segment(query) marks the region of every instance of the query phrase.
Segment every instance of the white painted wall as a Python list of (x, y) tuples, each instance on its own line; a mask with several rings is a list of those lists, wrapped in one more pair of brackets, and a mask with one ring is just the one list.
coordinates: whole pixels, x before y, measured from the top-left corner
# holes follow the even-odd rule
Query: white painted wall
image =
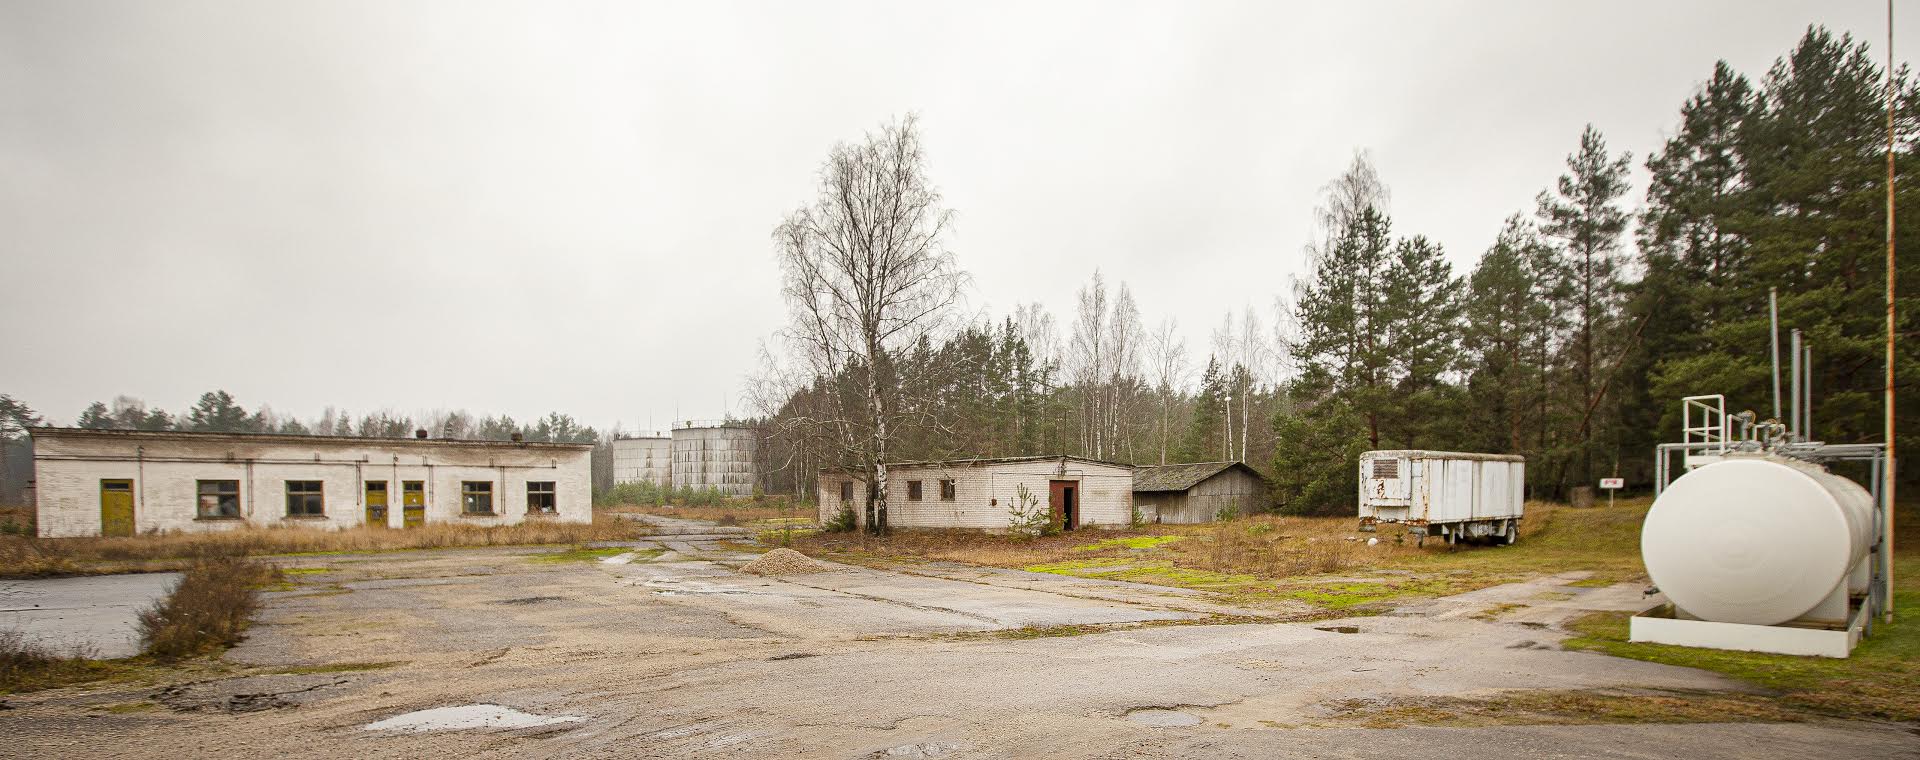
[[(1051, 480), (1077, 480), (1081, 527), (1127, 527), (1132, 521), (1132, 470), (1129, 466), (1054, 458), (1041, 460), (978, 463), (962, 462), (889, 466), (888, 525), (897, 528), (967, 528), (1004, 531), (1012, 524), (1011, 506), (1023, 484), (1044, 515), (1048, 509)], [(830, 520), (844, 508), (853, 508), (858, 524), (865, 525), (866, 489), (862, 482), (842, 473), (822, 472), (819, 482), (820, 520)], [(940, 499), (939, 480), (953, 479), (957, 490), (953, 502)], [(908, 481), (922, 481), (922, 499), (908, 500)], [(852, 502), (841, 501), (841, 482), (854, 482)]]
[[(402, 480), (425, 481), (427, 522), (484, 525), (516, 524), (527, 519), (527, 482), (555, 481), (558, 514), (532, 518), (591, 523), (590, 447), (583, 445), (464, 441), (151, 433), (124, 431), (35, 430), (34, 435), (38, 535), (45, 537), (97, 536), (100, 532), (100, 480), (133, 480), (137, 532), (230, 530), (243, 527), (302, 526), (341, 530), (365, 523), (364, 484), (372, 479), (388, 481), (388, 527), (402, 527)], [(197, 517), (198, 480), (239, 480), (241, 519), (204, 519)], [(289, 480), (322, 480), (325, 515), (320, 518), (289, 518), (286, 513), (285, 483)], [(494, 515), (464, 515), (461, 506), (462, 481), (494, 482)]]

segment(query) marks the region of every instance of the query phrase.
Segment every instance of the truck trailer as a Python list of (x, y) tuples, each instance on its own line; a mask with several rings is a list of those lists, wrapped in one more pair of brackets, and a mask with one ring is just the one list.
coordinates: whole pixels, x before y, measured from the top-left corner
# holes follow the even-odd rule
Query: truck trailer
[(1358, 459), (1360, 531), (1375, 531), (1379, 524), (1402, 524), (1422, 544), (1427, 536), (1439, 536), (1450, 544), (1468, 540), (1488, 540), (1510, 545), (1517, 540), (1525, 489), (1523, 456), (1418, 450), (1383, 450), (1363, 453)]

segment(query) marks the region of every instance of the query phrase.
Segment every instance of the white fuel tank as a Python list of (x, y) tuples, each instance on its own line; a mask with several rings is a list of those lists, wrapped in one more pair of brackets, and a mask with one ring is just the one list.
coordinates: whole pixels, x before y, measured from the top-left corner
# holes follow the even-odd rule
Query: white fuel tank
[(1643, 560), (1654, 584), (1681, 610), (1700, 619), (1718, 622), (1772, 625), (1802, 617), (1848, 579), (1849, 571), (1867, 555), (1874, 531), (1871, 493), (1854, 482), (1813, 464), (1771, 455), (1735, 455), (1684, 474), (1665, 489), (1647, 514), (1641, 540)]

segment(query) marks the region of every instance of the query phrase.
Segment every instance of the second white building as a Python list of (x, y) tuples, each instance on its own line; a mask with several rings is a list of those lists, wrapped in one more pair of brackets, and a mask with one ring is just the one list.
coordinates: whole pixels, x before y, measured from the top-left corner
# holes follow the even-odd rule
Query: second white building
[[(1043, 512), (1061, 529), (1128, 527), (1133, 521), (1133, 466), (1071, 456), (1034, 456), (888, 464), (887, 526), (894, 528), (963, 528), (1003, 531), (1012, 526), (1016, 507)], [(872, 496), (862, 477), (837, 470), (822, 470), (819, 479), (820, 520), (830, 521), (850, 509), (858, 526), (865, 527), (871, 519), (868, 509)]]

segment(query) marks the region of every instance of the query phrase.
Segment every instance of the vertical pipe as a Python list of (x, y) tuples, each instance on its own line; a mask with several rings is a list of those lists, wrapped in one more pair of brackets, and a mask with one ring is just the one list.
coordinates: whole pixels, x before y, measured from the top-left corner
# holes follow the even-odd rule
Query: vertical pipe
[(1887, 333), (1885, 358), (1884, 423), (1886, 465), (1884, 469), (1884, 505), (1885, 550), (1883, 556), (1886, 590), (1886, 620), (1891, 623), (1893, 607), (1893, 552), (1896, 454), (1895, 395), (1896, 276), (1895, 259), (1895, 60), (1893, 56), (1893, 1), (1888, 0), (1888, 58), (1885, 112), (1887, 136), (1886, 231), (1886, 287), (1885, 300)]
[(1769, 302), (1772, 380), (1773, 419), (1780, 420), (1782, 413), (1782, 395), (1780, 369), (1780, 347), (1778, 327), (1777, 288), (1769, 288)]
[(1804, 356), (1802, 364), (1804, 376), (1802, 387), (1803, 394), (1802, 417), (1802, 428), (1805, 438), (1809, 440), (1817, 440), (1813, 427), (1813, 383), (1814, 373), (1812, 364), (1813, 358), (1813, 353), (1809, 342), (1804, 348)]
[(1800, 330), (1796, 328), (1790, 331), (1790, 360), (1791, 404), (1789, 412), (1788, 431), (1790, 440), (1798, 438), (1801, 431), (1799, 424), (1801, 413), (1801, 370), (1802, 340)]

